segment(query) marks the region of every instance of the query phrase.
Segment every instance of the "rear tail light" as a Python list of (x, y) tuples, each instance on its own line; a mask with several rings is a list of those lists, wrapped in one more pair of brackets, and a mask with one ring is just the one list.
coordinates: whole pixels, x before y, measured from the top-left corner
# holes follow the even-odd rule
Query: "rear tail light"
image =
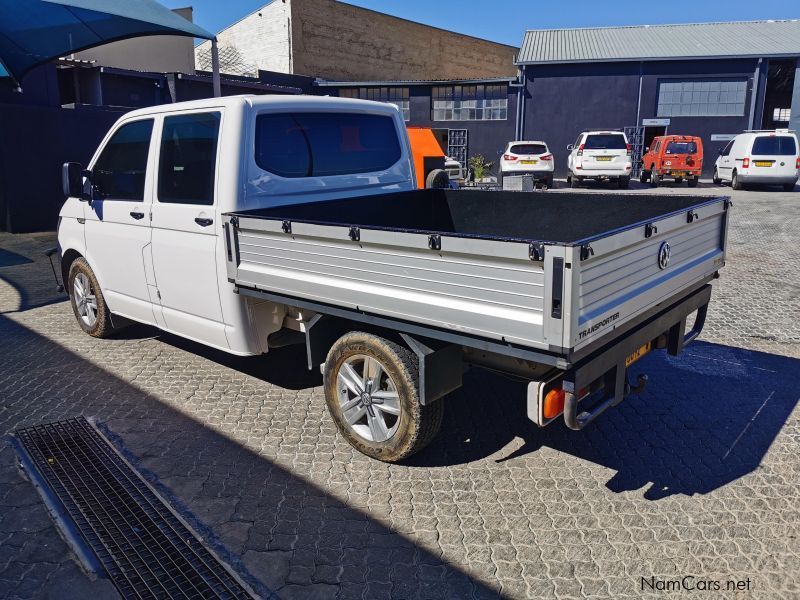
[(553, 158), (552, 154), (545, 154), (540, 157), (541, 160), (545, 161), (549, 161), (553, 160)]
[(511, 161), (516, 161), (518, 157), (513, 155), (507, 154), (506, 154), (503, 156), (504, 160)]
[(544, 419), (551, 419), (562, 413), (564, 409), (565, 397), (565, 391), (560, 388), (552, 389), (546, 394), (542, 409)]
[(800, 170), (800, 157), (796, 159), (796, 169)]
[(626, 144), (626, 151), (628, 156), (630, 156), (632, 153), (632, 148), (631, 144)]
[(743, 160), (742, 165), (743, 168), (749, 168), (750, 164), (750, 159), (749, 157), (745, 157)]
[(583, 155), (584, 145), (585, 144), (581, 144), (578, 149), (577, 156), (581, 156)]

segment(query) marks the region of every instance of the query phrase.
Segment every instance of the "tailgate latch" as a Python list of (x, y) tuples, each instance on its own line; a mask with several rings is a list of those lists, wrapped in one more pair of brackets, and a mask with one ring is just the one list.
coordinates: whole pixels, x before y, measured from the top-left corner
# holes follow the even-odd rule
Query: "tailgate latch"
[(645, 238), (649, 238), (653, 236), (651, 235), (657, 234), (658, 230), (657, 226), (653, 224), (647, 224), (645, 227)]
[(530, 260), (535, 261), (543, 261), (545, 256), (544, 244), (540, 243), (529, 243), (529, 256)]
[(698, 213), (693, 210), (689, 210), (687, 214), (687, 223), (692, 223), (699, 218), (699, 217)]
[(581, 246), (580, 255), (581, 261), (586, 260), (595, 254), (593, 249), (590, 244), (586, 244)]

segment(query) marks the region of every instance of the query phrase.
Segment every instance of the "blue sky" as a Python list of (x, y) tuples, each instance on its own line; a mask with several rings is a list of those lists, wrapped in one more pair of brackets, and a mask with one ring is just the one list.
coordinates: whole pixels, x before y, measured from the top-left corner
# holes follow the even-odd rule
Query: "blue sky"
[[(800, 18), (800, 0), (669, 0), (661, 2), (618, 0), (517, 0), (508, 2), (480, 0), (349, 0), (348, 3), (443, 28), (516, 46), (520, 45), (525, 29), (719, 21)], [(216, 32), (265, 4), (268, 0), (159, 0), (171, 8), (190, 5), (194, 6), (194, 21), (211, 32)]]

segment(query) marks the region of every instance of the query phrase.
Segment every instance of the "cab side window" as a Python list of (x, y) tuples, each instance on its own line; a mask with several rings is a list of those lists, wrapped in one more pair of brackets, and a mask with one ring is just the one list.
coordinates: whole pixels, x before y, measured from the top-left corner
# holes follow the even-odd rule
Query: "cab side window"
[(153, 126), (153, 119), (146, 119), (125, 124), (116, 131), (106, 145), (92, 170), (92, 180), (95, 195), (104, 200), (120, 200), (143, 201), (148, 154)]
[(162, 131), (158, 181), (158, 202), (169, 203), (203, 205), (214, 205), (215, 175), (218, 139), (221, 116), (219, 112), (187, 114), (165, 117)]

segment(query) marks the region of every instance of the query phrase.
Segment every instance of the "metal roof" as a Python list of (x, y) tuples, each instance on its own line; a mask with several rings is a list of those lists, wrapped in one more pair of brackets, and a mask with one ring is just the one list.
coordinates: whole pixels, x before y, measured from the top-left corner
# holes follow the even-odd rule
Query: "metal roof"
[(594, 28), (535, 30), (527, 30), (516, 64), (530, 64), (625, 61), (742, 57), (800, 56), (800, 20), (734, 22)]

